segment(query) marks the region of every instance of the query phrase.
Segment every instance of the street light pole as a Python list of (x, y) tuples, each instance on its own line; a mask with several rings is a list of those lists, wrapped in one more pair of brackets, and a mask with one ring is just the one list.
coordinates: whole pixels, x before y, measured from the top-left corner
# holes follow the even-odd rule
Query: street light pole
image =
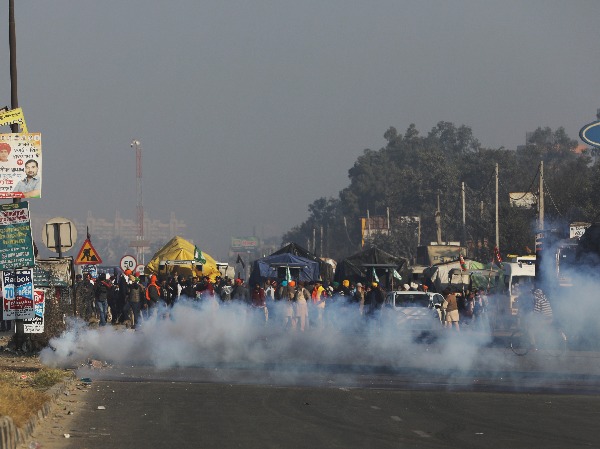
[(140, 140), (132, 140), (131, 147), (135, 149), (136, 155), (136, 190), (137, 202), (136, 206), (137, 218), (137, 238), (138, 242), (137, 251), (137, 260), (141, 261), (142, 265), (145, 265), (144, 254), (144, 230), (144, 215), (143, 208), (142, 185), (142, 157), (141, 152), (142, 150)]

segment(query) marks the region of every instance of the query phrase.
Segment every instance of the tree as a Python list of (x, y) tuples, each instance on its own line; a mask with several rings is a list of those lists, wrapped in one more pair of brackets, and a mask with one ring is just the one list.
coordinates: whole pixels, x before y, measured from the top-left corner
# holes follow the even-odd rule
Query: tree
[[(592, 162), (588, 155), (576, 153), (577, 141), (570, 139), (563, 129), (539, 128), (530, 135), (526, 147), (515, 151), (503, 148), (493, 149), (482, 148), (469, 127), (441, 121), (423, 137), (412, 123), (402, 135), (395, 127), (389, 127), (383, 135), (387, 145), (377, 151), (366, 148), (348, 171), (349, 185), (340, 192), (338, 198), (321, 198), (310, 204), (308, 220), (288, 232), (283, 241), (311, 242), (314, 230), (324, 228), (327, 244), (320, 250), (334, 258), (347, 256), (357, 251), (362, 238), (361, 217), (383, 215), (389, 210), (392, 221), (405, 217), (421, 217), (421, 241), (432, 241), (436, 239), (434, 216), (439, 196), (444, 241), (462, 240), (461, 182), (466, 184), (466, 234), (485, 262), (495, 239), (495, 191), (493, 179), (496, 163), (500, 170), (499, 212), (500, 218), (500, 244), (503, 251), (520, 253), (533, 246), (537, 211), (510, 208), (509, 192), (538, 192), (540, 160), (545, 162), (546, 220), (589, 221), (600, 216), (596, 199), (600, 193), (600, 167)], [(416, 249), (416, 237), (413, 230), (393, 226), (389, 234), (378, 235), (369, 243), (410, 260)]]

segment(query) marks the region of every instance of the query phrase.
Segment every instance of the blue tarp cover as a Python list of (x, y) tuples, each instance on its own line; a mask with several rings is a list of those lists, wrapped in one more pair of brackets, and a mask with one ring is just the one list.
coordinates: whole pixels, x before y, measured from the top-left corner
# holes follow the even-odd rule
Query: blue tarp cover
[[(296, 268), (300, 268), (299, 272), (299, 276), (292, 276), (295, 280), (311, 282), (319, 279), (319, 263), (315, 261), (287, 253), (268, 256), (254, 261), (252, 271), (250, 278), (250, 285), (263, 282), (268, 278), (278, 279), (278, 267), (290, 266), (290, 269)], [(296, 269), (291, 272), (296, 273)]]

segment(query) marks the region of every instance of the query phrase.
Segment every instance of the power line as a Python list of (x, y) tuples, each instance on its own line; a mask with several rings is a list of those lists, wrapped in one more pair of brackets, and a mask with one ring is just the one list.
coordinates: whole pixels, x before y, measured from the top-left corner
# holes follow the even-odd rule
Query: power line
[(553, 205), (557, 212), (560, 217), (564, 218), (563, 216), (557, 207), (553, 198), (550, 192), (544, 178), (543, 182), (545, 191), (545, 193), (547, 193), (550, 198)]

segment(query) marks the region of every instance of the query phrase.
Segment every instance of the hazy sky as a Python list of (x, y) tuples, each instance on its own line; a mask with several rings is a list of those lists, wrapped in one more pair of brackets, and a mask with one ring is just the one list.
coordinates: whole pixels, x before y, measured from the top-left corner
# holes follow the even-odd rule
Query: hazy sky
[[(283, 233), (306, 218), (308, 204), (320, 197), (335, 196), (348, 184), (347, 171), (365, 148), (378, 149), (386, 144), (382, 134), (392, 125), (402, 132), (413, 122), (424, 135), (440, 120), (468, 125), (484, 146), (514, 148), (525, 141), (525, 133), (540, 126), (563, 127), (573, 139), (583, 125), (594, 120), (600, 104), (600, 32), (597, 0), (407, 1), (278, 0), (228, 1), (55, 0), (15, 2), (19, 100), (30, 131), (43, 133), (43, 198), (31, 201), (31, 212), (82, 220), (89, 209), (96, 216), (111, 220), (118, 209), (125, 218), (136, 218), (135, 154), (129, 145), (134, 138), (142, 141), (144, 210), (150, 218), (167, 220), (171, 211), (189, 224), (187, 236), (215, 258), (224, 260), (231, 236), (250, 236), (255, 228), (260, 238)], [(3, 65), (0, 86), (0, 105), (10, 105), (8, 2), (3, 2), (0, 17), (5, 38), (0, 54)]]

